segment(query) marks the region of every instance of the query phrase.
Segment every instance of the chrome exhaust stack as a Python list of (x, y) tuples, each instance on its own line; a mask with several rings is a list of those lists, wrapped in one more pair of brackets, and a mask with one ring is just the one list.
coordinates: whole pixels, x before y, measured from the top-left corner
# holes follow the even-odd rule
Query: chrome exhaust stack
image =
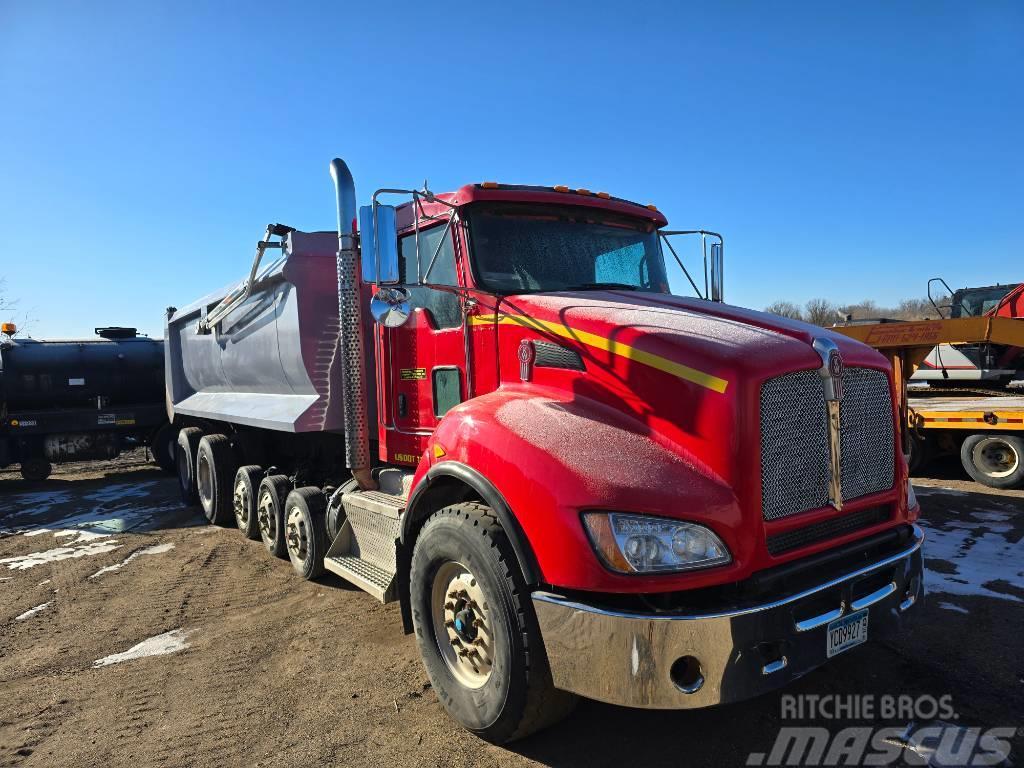
[(353, 178), (344, 160), (335, 157), (330, 164), (330, 172), (336, 188), (338, 219), (338, 240), (337, 267), (340, 337), (343, 390), (343, 415), (346, 465), (362, 490), (376, 489), (370, 469), (369, 433), (366, 396), (365, 345), (363, 319), (360, 310), (360, 302), (356, 227), (357, 213)]

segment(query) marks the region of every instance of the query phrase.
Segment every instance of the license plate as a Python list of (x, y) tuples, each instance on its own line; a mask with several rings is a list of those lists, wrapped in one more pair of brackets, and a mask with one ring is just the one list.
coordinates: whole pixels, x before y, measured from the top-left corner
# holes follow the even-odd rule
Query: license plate
[(827, 657), (830, 658), (849, 649), (865, 642), (867, 638), (868, 628), (868, 610), (864, 609), (857, 612), (831, 622), (827, 625)]

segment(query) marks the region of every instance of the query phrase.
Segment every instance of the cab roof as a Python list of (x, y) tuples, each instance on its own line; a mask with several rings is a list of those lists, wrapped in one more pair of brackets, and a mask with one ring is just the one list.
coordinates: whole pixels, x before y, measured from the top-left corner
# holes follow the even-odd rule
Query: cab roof
[[(649, 220), (659, 228), (667, 225), (667, 218), (652, 205), (645, 205), (613, 196), (603, 192), (595, 192), (585, 189), (573, 189), (563, 186), (552, 187), (528, 185), (502, 184), (494, 182), (482, 182), (463, 186), (452, 192), (436, 194), (438, 199), (459, 207), (475, 202), (517, 202), (588, 207)], [(422, 212), (427, 218), (447, 215), (448, 207), (440, 203), (422, 202)], [(409, 212), (412, 202), (399, 206), (399, 228), (413, 226)]]

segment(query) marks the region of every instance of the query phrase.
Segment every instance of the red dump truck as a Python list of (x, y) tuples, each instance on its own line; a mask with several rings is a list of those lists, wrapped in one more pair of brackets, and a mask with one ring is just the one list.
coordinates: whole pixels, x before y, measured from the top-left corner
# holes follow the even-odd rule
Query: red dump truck
[[(671, 231), (657, 208), (583, 189), (476, 183), (442, 195), (423, 190), (378, 190), (357, 215), (352, 177), (342, 160), (331, 163), (338, 199), (338, 233), (305, 233), (279, 225), (268, 226), (246, 280), (167, 315), (166, 364), (169, 415), (179, 432), (177, 461), (182, 493), (216, 525), (235, 525), (310, 580), (329, 570), (385, 602), (398, 600), (406, 632), (414, 632), (433, 688), (448, 712), (468, 730), (499, 744), (558, 721), (580, 696), (633, 707), (690, 708), (733, 702), (777, 688), (865, 641), (894, 632), (923, 593), (919, 509), (907, 478), (892, 371), (879, 352), (834, 332), (722, 303), (722, 239), (710, 232)], [(679, 256), (676, 237), (695, 237), (705, 248), (703, 276)], [(696, 298), (671, 295), (668, 264), (681, 269)]]

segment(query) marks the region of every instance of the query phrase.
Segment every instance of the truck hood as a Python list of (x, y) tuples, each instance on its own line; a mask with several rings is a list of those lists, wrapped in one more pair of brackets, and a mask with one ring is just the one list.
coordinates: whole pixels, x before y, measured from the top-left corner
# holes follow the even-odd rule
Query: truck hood
[(589, 291), (519, 295), (504, 299), (500, 311), (535, 319), (549, 330), (572, 340), (602, 339), (634, 360), (656, 362), (660, 359), (684, 366), (712, 377), (719, 388), (718, 380), (726, 382), (725, 391), (734, 383), (770, 378), (789, 371), (821, 366), (820, 358), (811, 346), (815, 338), (828, 338), (838, 346), (847, 364), (886, 369), (888, 364), (878, 352), (841, 334), (813, 325), (739, 307), (671, 295), (623, 291)]

